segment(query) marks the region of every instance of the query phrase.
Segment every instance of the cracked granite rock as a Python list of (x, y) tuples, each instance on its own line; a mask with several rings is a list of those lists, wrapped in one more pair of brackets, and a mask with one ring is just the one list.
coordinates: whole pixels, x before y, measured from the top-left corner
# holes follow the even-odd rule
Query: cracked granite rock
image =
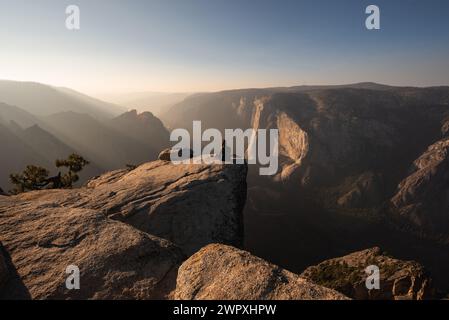
[(120, 170), (109, 172), (88, 182), (86, 187), (70, 190), (50, 190), (31, 192), (12, 197), (6, 197), (0, 200), (0, 213), (16, 207), (21, 203), (40, 202), (67, 208), (89, 209), (101, 213), (110, 218), (124, 222), (144, 232), (169, 240), (181, 248), (185, 254), (190, 255), (207, 244), (217, 242), (238, 246), (242, 246), (243, 236), (242, 212), (246, 199), (246, 165), (220, 164), (175, 164), (165, 161), (155, 161), (144, 164), (133, 170)]
[[(149, 235), (121, 222), (112, 220), (93, 210), (59, 206), (53, 203), (35, 202), (22, 203), (1, 212), (0, 229), (1, 239), (10, 256), (17, 276), (7, 282), (3, 290), (3, 298), (17, 299), (142, 299), (163, 298), (172, 290), (170, 286), (179, 264), (184, 258), (182, 252), (168, 241)], [(67, 290), (65, 282), (68, 276), (65, 269), (71, 265), (77, 266), (80, 271), (80, 290)]]
[[(246, 166), (232, 165), (176, 165), (163, 161), (156, 161), (139, 166), (133, 170), (121, 170), (110, 172), (90, 181), (85, 187), (71, 190), (47, 190), (31, 192), (9, 197), (0, 197), (0, 239), (10, 260), (13, 269), (4, 289), (0, 291), (0, 298), (21, 299), (151, 299), (169, 298), (174, 289), (177, 269), (189, 254), (212, 242), (223, 242), (240, 246), (242, 241), (242, 212), (246, 196)], [(77, 265), (80, 271), (80, 290), (68, 290), (65, 285), (66, 269), (70, 265)]]

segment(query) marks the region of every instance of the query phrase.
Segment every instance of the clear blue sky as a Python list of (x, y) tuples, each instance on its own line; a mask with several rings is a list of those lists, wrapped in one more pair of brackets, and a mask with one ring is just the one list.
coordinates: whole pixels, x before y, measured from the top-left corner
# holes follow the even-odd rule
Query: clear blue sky
[[(305, 1), (297, 0), (121, 0), (0, 0), (0, 79), (29, 80), (70, 87), (92, 94), (96, 93), (138, 91), (204, 91), (248, 87), (281, 86), (303, 84), (329, 84), (370, 81), (402, 85), (449, 85), (449, 0), (443, 0), (309, 0)], [(81, 8), (81, 30), (74, 32), (65, 29), (65, 6), (75, 4)], [(365, 9), (368, 4), (377, 4), (381, 11), (381, 31), (369, 31), (363, 26), (366, 18)]]

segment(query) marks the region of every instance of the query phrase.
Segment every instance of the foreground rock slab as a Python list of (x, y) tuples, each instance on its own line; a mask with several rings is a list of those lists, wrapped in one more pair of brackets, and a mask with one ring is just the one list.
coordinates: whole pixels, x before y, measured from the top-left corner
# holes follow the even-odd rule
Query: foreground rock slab
[(181, 247), (186, 255), (190, 255), (207, 244), (217, 242), (241, 246), (243, 239), (243, 218), (242, 213), (246, 198), (246, 181), (247, 165), (172, 164), (166, 161), (154, 161), (142, 165), (133, 170), (119, 170), (107, 173), (89, 182), (86, 187), (72, 190), (49, 190), (33, 192), (5, 198), (3, 205), (3, 211), (16, 208), (21, 202), (47, 202), (67, 208), (78, 208), (95, 210), (113, 219), (125, 222), (144, 232), (166, 239)]
[[(167, 297), (172, 289), (177, 268), (184, 258), (180, 250), (167, 241), (147, 234), (121, 222), (112, 220), (93, 210), (64, 207), (51, 202), (23, 202), (11, 207), (0, 200), (0, 238), (11, 259), (15, 276), (8, 280), (0, 293), (0, 297), (11, 299), (151, 299)], [(66, 285), (67, 274), (65, 269), (72, 264), (80, 269), (80, 290), (67, 290)]]
[[(434, 297), (434, 291), (430, 277), (424, 269), (419, 263), (412, 261), (404, 261), (392, 258), (382, 254), (379, 247), (373, 248), (353, 253), (343, 257), (327, 260), (315, 266), (311, 266), (304, 271), (301, 276), (308, 279), (313, 282), (336, 290), (343, 293), (351, 298), (363, 300), (369, 299), (378, 300), (417, 300), (430, 299)], [(379, 266), (380, 276), (380, 290), (367, 290), (365, 282), (368, 276), (364, 270), (371, 265)]]
[[(164, 161), (155, 161), (131, 170), (119, 170), (107, 173), (90, 181), (85, 187), (69, 190), (45, 190), (26, 193), (15, 196), (0, 196), (0, 241), (3, 245), (0, 257), (0, 299), (169, 299), (175, 287), (177, 270), (188, 255), (205, 245), (217, 241), (239, 245), (242, 241), (242, 212), (246, 196), (246, 166), (228, 165), (177, 165)], [(76, 266), (80, 272), (80, 290), (70, 290), (66, 288), (67, 270), (71, 266)]]
[(278, 299), (282, 300), (293, 299), (317, 299), (334, 300), (347, 299), (344, 295), (333, 290), (312, 283), (290, 272), (254, 256), (247, 252), (225, 245), (213, 244), (205, 247), (184, 262), (178, 271), (177, 284), (174, 298), (191, 300), (216, 299), (232, 300), (239, 299), (247, 300), (266, 299)]

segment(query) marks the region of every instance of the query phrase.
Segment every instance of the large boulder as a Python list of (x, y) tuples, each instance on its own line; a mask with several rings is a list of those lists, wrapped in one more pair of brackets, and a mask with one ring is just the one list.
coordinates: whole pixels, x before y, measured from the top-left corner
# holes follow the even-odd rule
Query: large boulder
[(178, 273), (176, 290), (174, 294), (174, 299), (199, 300), (212, 300), (216, 299), (229, 300), (256, 300), (265, 299), (282, 300), (303, 299), (338, 300), (347, 299), (345, 296), (333, 290), (312, 283), (299, 277), (299, 276), (254, 256), (247, 252), (229, 246), (218, 244), (212, 244), (202, 249), (185, 261), (179, 269)]
[[(417, 300), (430, 299), (434, 297), (434, 291), (432, 287), (432, 282), (429, 276), (422, 266), (416, 262), (412, 261), (404, 261), (392, 258), (382, 254), (380, 249), (376, 247), (369, 249), (357, 252), (338, 258), (327, 260), (315, 266), (311, 266), (304, 271), (301, 276), (313, 282), (336, 290), (343, 293), (351, 298), (364, 300), (368, 299), (373, 300)], [(374, 289), (368, 290), (366, 286), (366, 280), (368, 275), (365, 271), (367, 267), (372, 265), (378, 266), (380, 274), (380, 289)]]

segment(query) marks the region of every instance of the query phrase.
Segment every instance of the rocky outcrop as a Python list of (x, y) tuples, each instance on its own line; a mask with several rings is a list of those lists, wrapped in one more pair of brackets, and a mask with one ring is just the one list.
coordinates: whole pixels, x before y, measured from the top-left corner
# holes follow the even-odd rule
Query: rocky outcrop
[(243, 240), (243, 232), (242, 213), (246, 198), (246, 175), (247, 167), (243, 165), (229, 165), (181, 164), (175, 165), (169, 162), (157, 161), (142, 166), (128, 173), (118, 172), (115, 177), (100, 178), (90, 182), (87, 189), (92, 199), (96, 199), (94, 206), (101, 206), (106, 215), (118, 220), (124, 221), (139, 229), (171, 241), (182, 248), (188, 256), (205, 245), (214, 242), (224, 243), (240, 246)]
[(416, 226), (427, 231), (437, 231), (441, 233), (449, 234), (449, 139), (443, 139), (430, 146), (414, 163), (413, 172), (399, 184), (398, 191), (391, 201), (393, 210), (401, 216)]
[(4, 189), (0, 188), (0, 196), (6, 196), (7, 194), (2, 190)]
[[(327, 260), (315, 266), (307, 268), (301, 275), (303, 277), (313, 282), (336, 290), (343, 293), (349, 297), (362, 300), (369, 299), (394, 300), (413, 299), (420, 300), (434, 298), (434, 292), (431, 279), (421, 265), (413, 261), (404, 261), (392, 258), (382, 254), (380, 249), (378, 247), (357, 252), (338, 258)], [(378, 266), (380, 273), (380, 289), (367, 290), (366, 281), (368, 275), (365, 271), (366, 268), (372, 265)]]
[(174, 295), (175, 299), (199, 300), (222, 299), (227, 300), (242, 299), (246, 300), (273, 299), (289, 300), (298, 299), (342, 300), (347, 298), (343, 295), (333, 290), (312, 283), (286, 270), (271, 264), (244, 251), (226, 245), (212, 244), (202, 249), (183, 263), (178, 272), (176, 291)]
[[(169, 298), (175, 286), (177, 268), (188, 255), (209, 243), (220, 241), (241, 246), (242, 238), (242, 212), (245, 199), (246, 166), (232, 165), (174, 165), (169, 162), (157, 161), (145, 164), (133, 170), (120, 170), (108, 173), (90, 181), (85, 187), (71, 190), (47, 190), (31, 192), (9, 197), (0, 197), (0, 239), (9, 255), (17, 277), (16, 281), (7, 281), (7, 298), (62, 299), (150, 299)], [(66, 268), (73, 265), (80, 269), (80, 290), (67, 290), (65, 283), (67, 277)]]
[(182, 248), (185, 254), (189, 255), (210, 243), (217, 242), (240, 246), (243, 240), (242, 213), (246, 198), (246, 165), (173, 164), (165, 161), (156, 161), (141, 165), (133, 170), (119, 170), (110, 172), (90, 181), (85, 188), (70, 190), (49, 190), (32, 192), (16, 196), (2, 202), (0, 212), (16, 208), (20, 202), (49, 202), (65, 208), (73, 208), (94, 210), (116, 220), (122, 221), (142, 231), (168, 240)]
[[(184, 258), (181, 251), (168, 241), (149, 235), (121, 222), (109, 219), (96, 210), (66, 207), (49, 201), (25, 201), (10, 208), (5, 202), (0, 203), (1, 220), (0, 227), (1, 240), (11, 256), (12, 262), (31, 299), (141, 299), (164, 298), (170, 293), (177, 268)], [(66, 285), (67, 274), (66, 268), (73, 265), (80, 269), (80, 290), (67, 290)], [(17, 283), (5, 291), (15, 292)], [(11, 295), (7, 298), (18, 298)]]

